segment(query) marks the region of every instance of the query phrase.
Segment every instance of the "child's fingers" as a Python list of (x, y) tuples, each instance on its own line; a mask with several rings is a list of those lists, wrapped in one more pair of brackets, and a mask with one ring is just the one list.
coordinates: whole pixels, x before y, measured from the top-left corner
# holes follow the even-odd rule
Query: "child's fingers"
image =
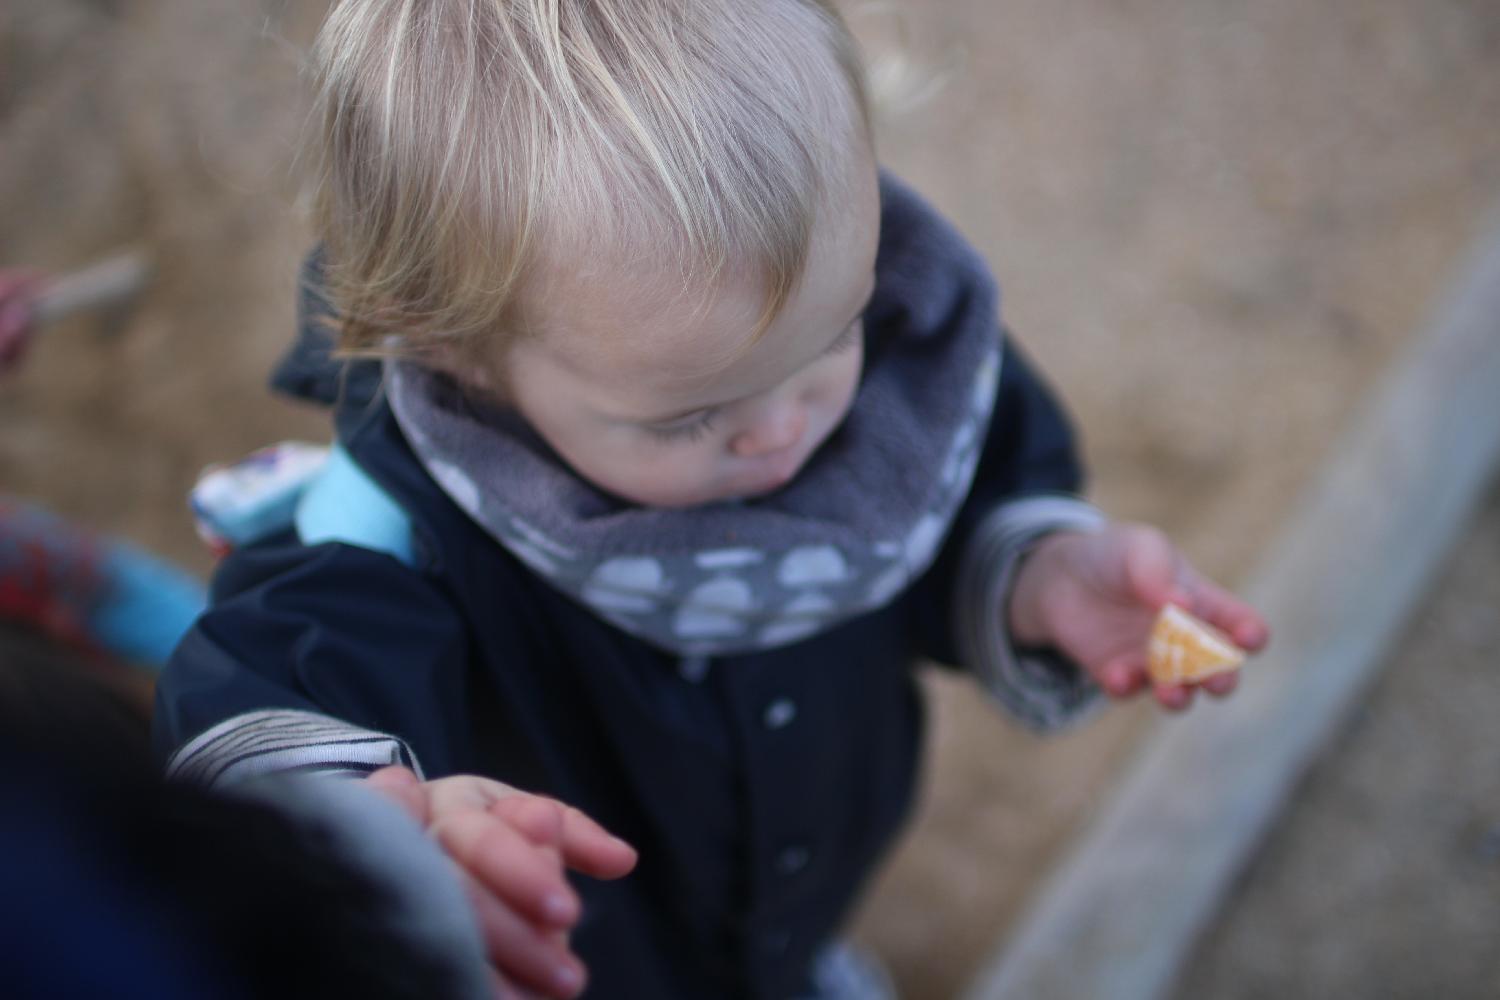
[(35, 331), (34, 297), (41, 275), (36, 272), (0, 271), (0, 374), (21, 361), (32, 335)]
[(625, 841), (611, 834), (591, 818), (574, 807), (564, 806), (563, 839), (562, 845), (564, 862), (570, 867), (594, 878), (611, 879), (623, 877), (635, 867), (638, 856), (636, 850)]
[(1224, 697), (1232, 693), (1237, 688), (1239, 676), (1238, 671), (1217, 674), (1204, 680), (1199, 686), (1210, 694), (1216, 697)]
[(30, 337), (30, 319), (12, 307), (0, 305), (0, 375), (13, 366), (18, 366), (26, 352)]
[(1123, 536), (1125, 572), (1129, 591), (1134, 598), (1149, 608), (1158, 608), (1169, 600), (1181, 567), (1181, 557), (1166, 535), (1156, 528), (1142, 525), (1131, 525)]
[(1217, 697), (1228, 696), (1238, 685), (1238, 672), (1233, 672), (1214, 675), (1195, 685), (1156, 684), (1151, 681), (1143, 654), (1126, 654), (1108, 663), (1097, 675), (1098, 683), (1110, 696), (1119, 699), (1132, 697), (1149, 685), (1153, 687), (1154, 696), (1164, 707), (1176, 711), (1187, 707), (1191, 702), (1194, 689), (1200, 688)]
[(490, 812), (503, 818), (537, 845), (558, 847), (566, 866), (596, 878), (609, 879), (621, 877), (634, 868), (637, 853), (630, 845), (611, 834), (580, 810), (545, 797), (521, 793), (505, 797), (490, 806)]
[(490, 965), (489, 970), (492, 996), (497, 1000), (543, 1000), (543, 996), (528, 989), (524, 989), (509, 981), (498, 972), (494, 967)]
[(1269, 629), (1263, 617), (1251, 606), (1237, 597), (1217, 587), (1210, 585), (1205, 597), (1207, 620), (1228, 634), (1239, 647), (1252, 652), (1262, 649), (1268, 641)]
[(509, 981), (496, 970), (493, 966), (489, 966), (489, 979), (491, 987), (491, 995), (497, 1000), (542, 1000), (542, 995), (521, 987)]
[(554, 928), (571, 927), (580, 915), (581, 905), (576, 892), (567, 884), (557, 850), (532, 844), (519, 832), (500, 819), (486, 812), (472, 812), (443, 817), (433, 824), (432, 831), (446, 852), (471, 875), (508, 904), (540, 923)]
[(1240, 647), (1252, 652), (1261, 649), (1267, 642), (1269, 631), (1264, 619), (1255, 609), (1232, 593), (1210, 581), (1199, 578), (1192, 580), (1186, 589), (1187, 610), (1224, 632)]
[(1193, 688), (1178, 684), (1154, 683), (1152, 688), (1156, 700), (1164, 709), (1174, 712), (1181, 712), (1191, 705)]
[(498, 899), (475, 879), (465, 876), (465, 885), (492, 963), (503, 978), (500, 985), (504, 997), (526, 997), (528, 989), (546, 997), (572, 998), (580, 993), (586, 981), (585, 967), (555, 936), (540, 930)]
[(1148, 682), (1144, 655), (1140, 653), (1132, 653), (1115, 658), (1098, 671), (1096, 678), (1101, 687), (1112, 697), (1119, 699), (1132, 697), (1143, 689)]
[(373, 772), (364, 779), (365, 786), (377, 792), (403, 809), (425, 829), (430, 819), (427, 794), (420, 779), (410, 769), (399, 766), (390, 766)]
[(526, 793), (515, 793), (504, 797), (489, 805), (489, 811), (519, 831), (535, 845), (561, 849), (563, 836), (564, 806), (554, 800)]
[(544, 1000), (543, 995), (530, 990), (526, 990), (512, 986), (506, 996), (505, 1000)]

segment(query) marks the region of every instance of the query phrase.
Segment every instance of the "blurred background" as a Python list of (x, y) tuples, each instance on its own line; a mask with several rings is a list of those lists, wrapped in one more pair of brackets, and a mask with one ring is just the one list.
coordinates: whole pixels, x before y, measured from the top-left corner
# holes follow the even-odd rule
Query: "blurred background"
[[(1424, 321), (1500, 196), (1500, 2), (1477, 0), (935, 0), (855, 5), (845, 5), (880, 74), (906, 66), (881, 122), (881, 157), (939, 205), (989, 257), (1003, 285), (1007, 320), (1073, 407), (1093, 472), (1093, 497), (1113, 514), (1165, 527), (1204, 571), (1234, 585), (1251, 570), (1370, 386)], [(324, 439), (324, 417), (270, 399), (262, 386), (271, 362), (291, 336), (295, 269), (309, 242), (295, 157), (310, 105), (303, 55), (328, 4), (313, 0), (9, 0), (0, 10), (0, 266), (69, 271), (125, 244), (144, 248), (156, 266), (146, 290), (119, 324), (87, 316), (47, 329), (21, 373), (0, 384), (0, 488), (207, 572), (212, 560), (194, 536), (183, 497), (201, 468), (283, 438)], [(1500, 961), (1487, 954), (1500, 919), (1500, 781), (1493, 721), (1499, 714), (1500, 512), (1493, 500), (1361, 715), (1311, 777), (1184, 983), (1183, 997), (1498, 995)], [(910, 998), (951, 997), (1004, 935), (1054, 859), (1089, 817), (1155, 712), (1147, 705), (1111, 709), (1080, 731), (1040, 740), (1006, 721), (964, 683), (935, 674), (929, 784), (911, 836), (874, 886), (857, 931), (886, 957)]]

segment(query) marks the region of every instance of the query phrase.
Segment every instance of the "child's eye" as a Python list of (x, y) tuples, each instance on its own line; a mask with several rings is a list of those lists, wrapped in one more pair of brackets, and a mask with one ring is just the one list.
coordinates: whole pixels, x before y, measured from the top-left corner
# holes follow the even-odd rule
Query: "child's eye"
[(644, 425), (644, 430), (657, 441), (668, 442), (684, 441), (693, 442), (699, 441), (712, 429), (716, 411), (709, 409), (685, 422), (663, 426), (657, 425)]

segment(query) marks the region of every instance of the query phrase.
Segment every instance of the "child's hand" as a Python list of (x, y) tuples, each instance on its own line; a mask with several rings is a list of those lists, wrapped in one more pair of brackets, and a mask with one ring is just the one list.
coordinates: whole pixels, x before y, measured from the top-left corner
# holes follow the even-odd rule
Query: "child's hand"
[(587, 976), (583, 965), (568, 947), (567, 934), (582, 915), (580, 900), (565, 878), (568, 867), (600, 879), (620, 878), (634, 868), (637, 852), (576, 809), (548, 798), (521, 792), (495, 781), (472, 776), (455, 776), (422, 783), (409, 769), (390, 766), (367, 777), (368, 785), (400, 804), (429, 831), (464, 873), (492, 962), (503, 977), (496, 990), (503, 996), (531, 996), (516, 991), (516, 987), (547, 997), (573, 997), (582, 991)]
[[(1266, 645), (1268, 626), (1255, 610), (1230, 593), (1198, 575), (1161, 531), (1143, 526), (1112, 525), (1098, 533), (1059, 532), (1042, 540), (1020, 567), (1008, 611), (1011, 633), (1021, 645), (1052, 645), (1083, 666), (1108, 694), (1121, 699), (1135, 694), (1150, 683), (1146, 668), (1148, 639), (1155, 617), (1164, 604), (1174, 603), (1226, 633), (1239, 646), (1252, 652)], [(1154, 696), (1166, 708), (1176, 710), (1189, 706), (1196, 686), (1223, 697), (1236, 686), (1237, 673), (1212, 676), (1199, 685), (1154, 684)]]
[(34, 331), (34, 298), (40, 283), (40, 275), (34, 272), (0, 271), (0, 377), (19, 365)]

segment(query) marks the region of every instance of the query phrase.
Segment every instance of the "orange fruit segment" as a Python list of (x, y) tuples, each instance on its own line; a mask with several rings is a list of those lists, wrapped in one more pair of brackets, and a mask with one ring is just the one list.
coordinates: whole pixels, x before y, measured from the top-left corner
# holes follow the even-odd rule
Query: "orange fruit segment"
[(1178, 607), (1170, 604), (1163, 607), (1153, 626), (1148, 646), (1148, 670), (1154, 682), (1175, 684), (1196, 683), (1214, 675), (1239, 669), (1244, 660), (1244, 653), (1223, 633)]

